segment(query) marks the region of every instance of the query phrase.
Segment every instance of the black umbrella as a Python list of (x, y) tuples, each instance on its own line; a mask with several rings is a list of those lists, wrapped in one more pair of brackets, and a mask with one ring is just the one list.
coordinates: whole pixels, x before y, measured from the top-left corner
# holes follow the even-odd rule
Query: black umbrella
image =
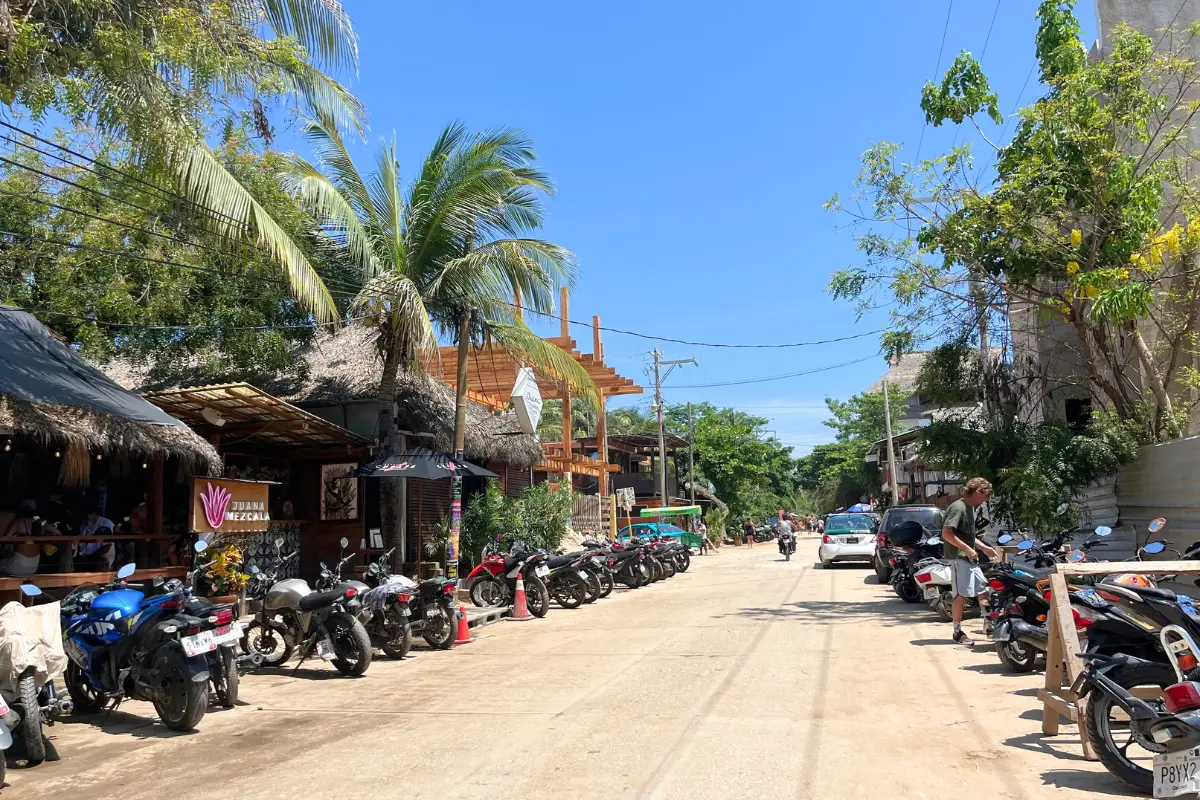
[(496, 474), (464, 460), (457, 460), (450, 456), (424, 447), (417, 447), (396, 455), (386, 455), (347, 473), (347, 477), (398, 477), (437, 480), (455, 476), (496, 477)]

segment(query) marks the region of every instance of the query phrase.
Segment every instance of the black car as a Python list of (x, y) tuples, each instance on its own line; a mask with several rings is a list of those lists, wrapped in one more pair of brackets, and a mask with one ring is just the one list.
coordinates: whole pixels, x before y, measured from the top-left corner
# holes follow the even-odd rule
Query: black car
[(903, 505), (889, 508), (884, 513), (878, 529), (876, 553), (874, 560), (874, 567), (880, 583), (887, 583), (890, 578), (892, 568), (888, 560), (887, 549), (893, 546), (888, 537), (888, 533), (902, 523), (908, 521), (915, 521), (932, 534), (938, 532), (942, 529), (943, 509), (934, 505)]

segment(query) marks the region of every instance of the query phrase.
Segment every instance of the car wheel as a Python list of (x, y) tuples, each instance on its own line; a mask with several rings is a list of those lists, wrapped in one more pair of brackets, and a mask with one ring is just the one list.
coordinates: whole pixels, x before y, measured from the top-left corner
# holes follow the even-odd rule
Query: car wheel
[(880, 584), (884, 584), (888, 583), (891, 576), (891, 566), (881, 558), (880, 554), (877, 552), (874, 557), (873, 561), (874, 569)]

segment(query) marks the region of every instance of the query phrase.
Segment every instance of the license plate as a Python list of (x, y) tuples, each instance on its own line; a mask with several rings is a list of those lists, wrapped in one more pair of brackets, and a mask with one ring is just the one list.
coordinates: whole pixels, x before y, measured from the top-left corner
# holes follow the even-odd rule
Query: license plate
[(859, 537), (847, 537), (844, 541), (848, 544), (855, 544), (859, 543)]
[(1153, 797), (1164, 798), (1200, 792), (1200, 748), (1194, 748), (1180, 752), (1155, 755), (1154, 764)]
[(335, 656), (335, 652), (331, 640), (327, 637), (317, 641), (317, 653), (320, 658), (327, 660), (332, 660)]
[(550, 571), (549, 567), (546, 565), (538, 565), (535, 569), (535, 574), (539, 577), (545, 577), (549, 575)]
[(218, 645), (215, 641), (214, 631), (203, 631), (192, 636), (183, 637), (181, 640), (182, 645), (187, 656), (191, 657), (208, 653), (216, 649)]
[(233, 622), (229, 625), (220, 627), (216, 629), (212, 632), (214, 636), (214, 642), (217, 646), (238, 642), (242, 635), (242, 629), (240, 623)]
[(581, 570), (577, 572), (578, 577), (586, 583), (590, 583), (590, 579), (588, 574)]
[(939, 598), (941, 593), (940, 588), (933, 586), (925, 587), (923, 595), (925, 600), (933, 600)]

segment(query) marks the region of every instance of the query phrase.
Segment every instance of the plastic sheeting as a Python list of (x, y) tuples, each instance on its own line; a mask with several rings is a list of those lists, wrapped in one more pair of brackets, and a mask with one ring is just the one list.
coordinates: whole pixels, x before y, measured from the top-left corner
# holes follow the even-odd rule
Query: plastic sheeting
[(65, 670), (67, 659), (63, 648), (60, 617), (60, 606), (58, 601), (26, 608), (17, 602), (9, 602), (0, 609), (0, 691), (10, 697), (15, 695), (18, 677), (31, 666), (36, 669), (36, 681), (39, 686), (62, 675)]
[(134, 393), (125, 389), (86, 362), (69, 347), (54, 339), (47, 328), (27, 313), (9, 306), (0, 305), (0, 392), (34, 404), (50, 404), (76, 407), (133, 421), (169, 426), (183, 426), (181, 422)]

